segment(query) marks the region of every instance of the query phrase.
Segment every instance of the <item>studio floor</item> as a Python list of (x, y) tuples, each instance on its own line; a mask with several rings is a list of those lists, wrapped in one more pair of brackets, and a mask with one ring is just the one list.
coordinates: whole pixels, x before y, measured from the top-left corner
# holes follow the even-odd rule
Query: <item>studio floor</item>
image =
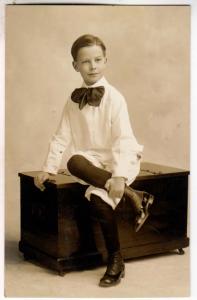
[(132, 298), (143, 297), (147, 298), (158, 297), (190, 297), (190, 276), (189, 263), (190, 257), (189, 252), (189, 248), (185, 248), (185, 255), (179, 255), (175, 252), (134, 259), (126, 262), (126, 275), (119, 285), (109, 288), (102, 288), (98, 286), (99, 279), (105, 271), (105, 267), (100, 267), (92, 270), (68, 272), (63, 278), (52, 271), (24, 260), (22, 255), (18, 250), (19, 235), (13, 231), (6, 234), (5, 267), (5, 297), (15, 297), (28, 298), (35, 297), (40, 298), (44, 297), (59, 298), (68, 298), (72, 297), (77, 298)]

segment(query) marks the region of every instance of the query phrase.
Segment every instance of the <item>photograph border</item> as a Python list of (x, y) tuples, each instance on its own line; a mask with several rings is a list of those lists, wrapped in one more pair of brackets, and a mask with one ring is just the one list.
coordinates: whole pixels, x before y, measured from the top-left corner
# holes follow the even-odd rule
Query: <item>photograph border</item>
[[(128, 5), (191, 5), (191, 60), (191, 82), (190, 84), (191, 88), (190, 113), (191, 111), (190, 119), (191, 129), (190, 131), (191, 141), (190, 145), (191, 147), (190, 171), (191, 169), (190, 184), (190, 191), (191, 205), (190, 209), (191, 217), (191, 249), (191, 264), (190, 262), (191, 270), (191, 297), (195, 299), (197, 296), (197, 290), (195, 282), (195, 278), (197, 277), (196, 266), (197, 240), (196, 230), (197, 222), (196, 214), (197, 212), (197, 202), (194, 198), (197, 193), (197, 187), (196, 183), (197, 177), (197, 169), (196, 171), (197, 163), (197, 149), (195, 133), (197, 127), (196, 108), (197, 93), (196, 89), (197, 67), (197, 38), (197, 4), (195, 0), (191, 1), (123, 1), (92, 1), (84, 0), (78, 1), (41, 1), (37, 0), (33, 1), (24, 0), (14, 1), (9, 0), (0, 2), (0, 66), (1, 64), (0, 73), (0, 101), (1, 139), (0, 156), (1, 154), (1, 171), (0, 175), (1, 197), (0, 195), (1, 203), (0, 211), (1, 215), (0, 229), (1, 235), (0, 240), (2, 247), (0, 247), (1, 266), (1, 270), (4, 270), (4, 234), (5, 230), (4, 225), (5, 221), (4, 214), (5, 205), (4, 207), (5, 191), (4, 189), (5, 183), (4, 173), (5, 169), (5, 164), (4, 160), (5, 156), (5, 134), (4, 130), (5, 118), (4, 112), (5, 112), (5, 41), (5, 6), (11, 4), (15, 5), (26, 4), (26, 5), (33, 4), (37, 5), (40, 4), (60, 4), (64, 5), (75, 4), (85, 4)], [(4, 300), (4, 272), (1, 272), (0, 285), (0, 295)]]

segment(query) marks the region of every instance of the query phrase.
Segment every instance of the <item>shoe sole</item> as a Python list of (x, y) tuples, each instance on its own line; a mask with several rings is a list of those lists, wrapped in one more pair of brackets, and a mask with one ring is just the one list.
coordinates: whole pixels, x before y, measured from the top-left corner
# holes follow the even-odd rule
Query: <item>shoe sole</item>
[(147, 214), (141, 223), (138, 223), (140, 224), (135, 227), (135, 232), (138, 232), (144, 224), (148, 217), (149, 217), (149, 213), (147, 213)]

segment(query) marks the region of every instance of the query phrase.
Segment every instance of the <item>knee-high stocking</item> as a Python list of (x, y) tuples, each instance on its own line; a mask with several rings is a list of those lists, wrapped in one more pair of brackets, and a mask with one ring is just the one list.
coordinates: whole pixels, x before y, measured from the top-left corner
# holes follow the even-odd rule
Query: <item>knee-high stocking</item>
[(92, 214), (99, 221), (104, 238), (107, 251), (109, 255), (114, 253), (120, 250), (120, 246), (118, 233), (118, 229), (114, 210), (111, 207), (111, 206), (104, 202), (101, 198), (96, 195), (92, 194), (91, 197), (91, 201), (90, 203)]

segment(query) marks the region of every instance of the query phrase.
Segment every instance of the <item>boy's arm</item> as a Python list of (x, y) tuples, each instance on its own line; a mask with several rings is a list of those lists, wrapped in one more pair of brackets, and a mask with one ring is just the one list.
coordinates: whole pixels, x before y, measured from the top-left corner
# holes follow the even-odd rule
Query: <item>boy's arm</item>
[(53, 136), (50, 142), (49, 147), (48, 153), (43, 167), (42, 170), (45, 172), (53, 174), (57, 174), (60, 166), (65, 149), (66, 149), (71, 141), (71, 132), (69, 120), (68, 115), (68, 103), (67, 103), (64, 108), (62, 115), (61, 120), (55, 134)]
[(112, 168), (113, 170), (112, 177), (123, 177), (126, 179), (131, 178), (135, 179), (138, 174), (140, 170), (140, 162), (141, 154), (143, 150), (143, 146), (139, 145), (133, 133), (131, 126), (126, 102), (123, 97), (120, 102), (114, 107), (112, 117), (112, 153), (113, 163)]

